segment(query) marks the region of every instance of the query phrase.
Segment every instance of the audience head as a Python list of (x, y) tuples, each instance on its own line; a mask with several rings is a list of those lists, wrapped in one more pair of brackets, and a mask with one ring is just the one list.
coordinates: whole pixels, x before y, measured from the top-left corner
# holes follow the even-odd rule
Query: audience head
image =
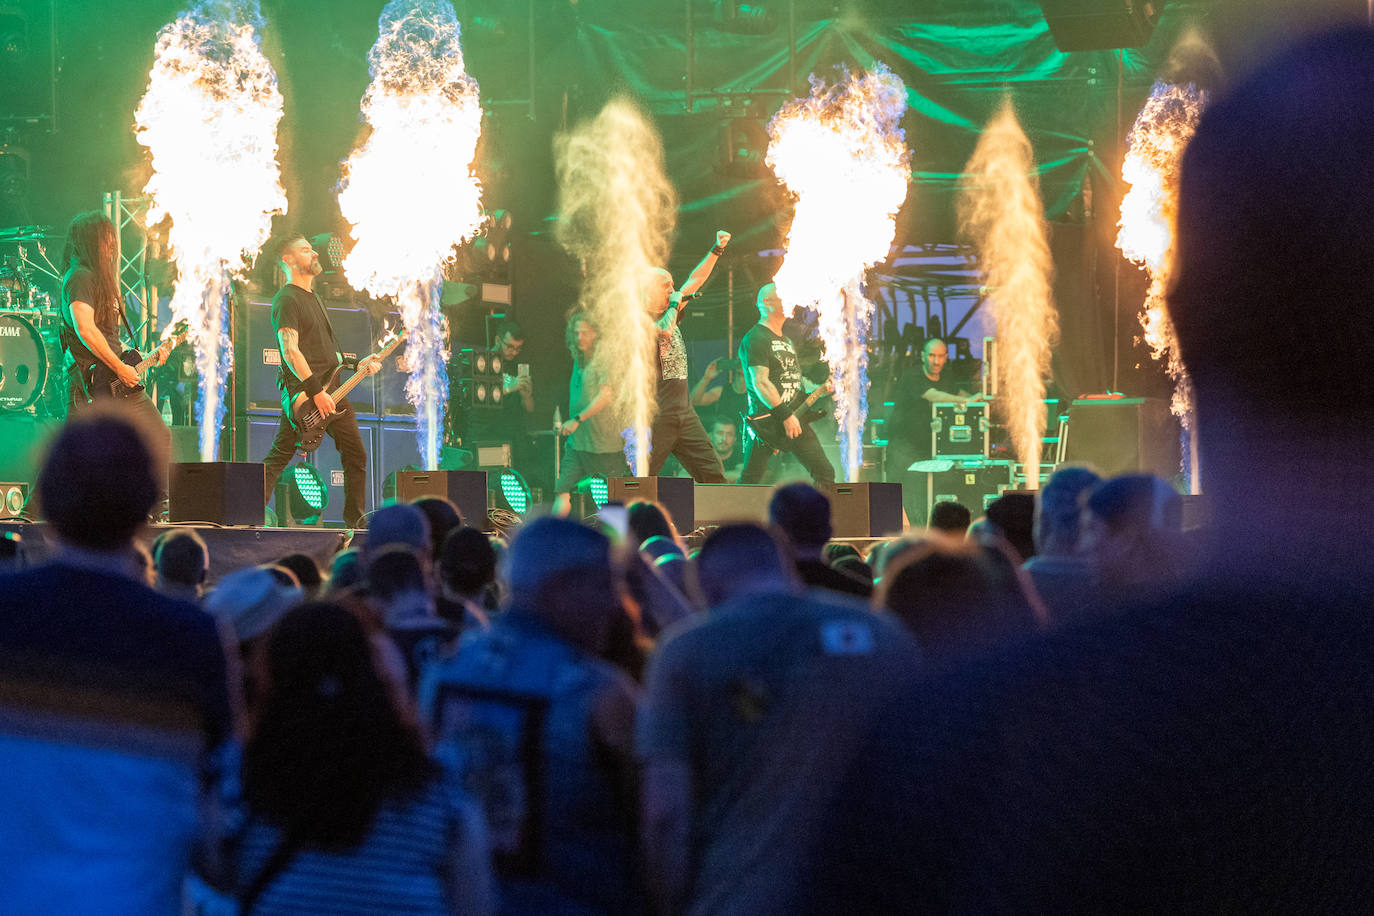
[(384, 602), (390, 602), (408, 594), (428, 595), (427, 573), (412, 549), (404, 545), (394, 544), (384, 547), (372, 554), (368, 563), (366, 578), (370, 594)]
[(376, 510), (370, 515), (365, 550), (369, 555), (385, 546), (393, 544), (403, 544), (428, 557), (432, 551), (429, 523), (425, 513), (414, 504), (392, 503)]
[(823, 552), (825, 560), (832, 566), (836, 564), (842, 558), (849, 557), (862, 558), (858, 550), (853, 545), (844, 543), (828, 543), (825, 547)]
[(793, 551), (799, 554), (818, 554), (832, 535), (830, 501), (825, 495), (809, 484), (799, 482), (781, 486), (774, 492), (769, 505), (769, 522), (785, 536)]
[(630, 504), (627, 510), (627, 526), (629, 533), (627, 540), (632, 544), (639, 545), (656, 536), (663, 536), (675, 541), (679, 540), (679, 534), (667, 509), (659, 503), (650, 501), (638, 501)]
[[(1374, 271), (1374, 173), (1364, 152), (1374, 145), (1374, 31), (1359, 27), (1330, 33), (1279, 55), (1207, 106), (1183, 158), (1178, 215), (1178, 268), (1168, 303), (1182, 353), (1197, 391), (1203, 438), (1216, 431), (1201, 452), (1228, 445), (1231, 423), (1241, 427), (1279, 415), (1309, 419), (1323, 409), (1342, 425), (1367, 430), (1374, 415), (1374, 381), (1362, 361), (1374, 348), (1374, 324), (1351, 318), (1351, 307), (1367, 301)], [(1275, 341), (1283, 341), (1284, 397), (1274, 397), (1265, 384), (1273, 369)], [(1294, 333), (1294, 319), (1299, 313), (1305, 326), (1342, 329), (1339, 343), (1326, 333)], [(1343, 379), (1340, 402), (1329, 397), (1332, 377)], [(1306, 435), (1292, 443), (1307, 448)]]
[(128, 550), (136, 531), (145, 524), (159, 492), (154, 468), (155, 454), (140, 422), (116, 406), (100, 405), (68, 421), (54, 439), (37, 481), (37, 494), (44, 516), (51, 522), (60, 538), (71, 546), (100, 551)]
[(174, 528), (159, 535), (153, 544), (153, 556), (158, 588), (191, 593), (196, 592), (203, 586), (208, 573), (209, 561), (208, 549), (203, 539), (193, 528)]
[(361, 552), (356, 549), (348, 549), (337, 553), (331, 564), (329, 591), (332, 595), (365, 583), (366, 575)]
[(966, 535), (973, 519), (970, 510), (958, 502), (950, 501), (939, 501), (934, 504), (931, 510), (928, 527), (932, 530), (941, 532), (955, 537), (962, 538)]
[(446, 498), (438, 496), (425, 496), (414, 501), (413, 505), (424, 514), (428, 523), (431, 541), (430, 554), (432, 560), (437, 561), (440, 547), (450, 532), (463, 526), (463, 520), (460, 512), (454, 503)]
[(472, 527), (461, 527), (449, 533), (441, 547), (438, 564), (440, 580), (446, 588), (458, 595), (471, 598), (495, 581), (497, 564), (497, 556), (489, 538), (482, 532)]
[(277, 561), (276, 565), (291, 572), (295, 577), (303, 593), (307, 596), (317, 595), (320, 590), (323, 582), (322, 573), (316, 561), (311, 557), (302, 553), (294, 553), (286, 556)]
[(754, 524), (727, 524), (718, 528), (707, 537), (695, 561), (700, 591), (708, 606), (714, 607), (740, 595), (763, 592), (796, 590), (797, 582), (791, 560), (777, 538), (766, 529)]
[(1092, 490), (1086, 504), (1089, 514), (1084, 547), (1091, 552), (1105, 581), (1128, 587), (1168, 582), (1182, 575), (1181, 498), (1168, 483), (1151, 474), (1121, 475), (1105, 481)]
[(685, 552), (679, 543), (671, 538), (661, 535), (656, 535), (645, 540), (640, 546), (640, 550), (652, 563), (670, 556), (675, 556), (685, 560)]
[(1101, 478), (1090, 469), (1079, 467), (1064, 467), (1054, 472), (1039, 493), (1036, 507), (1033, 534), (1037, 552), (1041, 555), (1070, 556), (1079, 552), (1080, 525), (1086, 494), (1101, 482)]
[(1035, 497), (1029, 493), (1005, 493), (989, 504), (985, 513), (987, 521), (996, 527), (999, 534), (1012, 548), (1017, 555), (1018, 562), (1023, 562), (1034, 555), (1033, 527), (1035, 507)]
[(346, 849), (362, 840), (383, 800), (417, 792), (431, 775), (431, 767), (417, 723), (398, 703), (398, 691), (377, 663), (372, 635), (360, 618), (336, 603), (307, 603), (286, 614), (269, 634), (263, 655), (262, 693), (244, 749), (243, 786), (245, 801), (269, 822), (290, 832), (300, 843), (331, 849)]
[(1037, 625), (1034, 611), (1015, 580), (1007, 580), (993, 567), (985, 552), (973, 543), (937, 538), (914, 544), (893, 556), (874, 598), (874, 605), (894, 613), (913, 633), (927, 655), (938, 662), (992, 644), (1015, 633), (1029, 631)]
[(832, 566), (836, 569), (850, 574), (870, 584), (874, 581), (874, 569), (857, 554), (846, 554), (833, 561)]
[(238, 570), (222, 577), (205, 600), (205, 608), (212, 616), (228, 625), (238, 643), (242, 646), (261, 636), (289, 610), (304, 599), (300, 589), (283, 585), (270, 569), (260, 566)]
[(611, 561), (610, 542), (602, 533), (580, 523), (554, 517), (542, 517), (524, 526), (516, 535), (506, 553), (504, 570), (510, 593), (511, 606), (534, 614), (564, 639), (594, 654), (600, 654), (605, 645), (613, 613), (619, 609), (617, 585)]

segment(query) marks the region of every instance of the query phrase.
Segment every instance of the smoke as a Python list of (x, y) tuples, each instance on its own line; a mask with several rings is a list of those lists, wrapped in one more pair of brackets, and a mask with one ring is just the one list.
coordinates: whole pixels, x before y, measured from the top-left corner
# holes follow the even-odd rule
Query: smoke
[(1192, 84), (1180, 85), (1157, 82), (1131, 129), (1121, 173), (1130, 188), (1122, 199), (1117, 246), (1126, 258), (1146, 268), (1152, 278), (1140, 317), (1145, 339), (1155, 359), (1163, 361), (1175, 387), (1171, 407), (1186, 429), (1192, 428), (1193, 410), (1192, 384), (1180, 355), (1165, 297), (1174, 270), (1175, 254), (1174, 248), (1180, 173), (1183, 154), (1193, 136), (1207, 97)]
[(588, 313), (598, 330), (599, 342), (594, 362), (614, 381), (612, 407), (619, 422), (629, 426), (628, 453), (636, 475), (647, 474), (650, 441), (649, 430), (655, 406), (657, 341), (653, 323), (644, 303), (644, 283), (651, 270), (667, 263), (676, 216), (677, 197), (665, 174), (662, 140), (641, 111), (631, 102), (623, 98), (611, 100), (596, 117), (555, 138), (555, 148), (559, 193), (557, 237), (583, 263), (585, 275), (579, 307)]
[(482, 223), (481, 187), (471, 167), (481, 129), (479, 86), (465, 71), (457, 16), (448, 0), (390, 0), (379, 18), (379, 37), (368, 55), (372, 78), (362, 100), (362, 115), (371, 131), (344, 163), (338, 196), (341, 212), (350, 223), (356, 243), (343, 262), (349, 284), (379, 297), (394, 297), (401, 313), (410, 370), (405, 396), (417, 408), (419, 449), (427, 468), (437, 468), (447, 390), (448, 331), (440, 306), (444, 266), (454, 255), (455, 247), (474, 236)]
[(187, 320), (200, 382), (196, 413), (201, 461), (215, 461), (225, 408), (224, 390), (232, 363), (229, 314), (230, 279), (240, 275), (270, 235), (272, 214), (288, 209), (277, 160), (277, 127), (284, 109), (274, 70), (262, 51), (258, 33), (263, 23), (257, 0), (220, 0), (192, 6), (159, 31), (147, 88), (135, 115), (136, 138), (149, 151), (153, 173), (143, 190), (150, 197), (149, 226), (169, 218), (168, 248), (178, 270), (171, 306), (175, 320)]
[(787, 306), (817, 308), (825, 355), (832, 369), (842, 458), (847, 479), (855, 478), (862, 461), (862, 433), (867, 411), (867, 337), (874, 307), (861, 290), (865, 270), (887, 257), (895, 234), (895, 216), (907, 196), (910, 152), (899, 124), (906, 108), (906, 89), (901, 80), (879, 62), (868, 73), (843, 71), (833, 86), (812, 75), (810, 96), (786, 102), (769, 124), (770, 144), (766, 161), (795, 201), (783, 262), (774, 279), (779, 296)]
[(998, 404), (1008, 426), (1013, 446), (1024, 468), (1027, 488), (1038, 487), (1041, 447), (1046, 425), (1045, 380), (1058, 330), (1057, 315), (1052, 299), (1053, 265), (1032, 149), (1008, 98), (986, 126), (967, 166), (959, 200), (960, 231), (976, 246), (997, 328)]

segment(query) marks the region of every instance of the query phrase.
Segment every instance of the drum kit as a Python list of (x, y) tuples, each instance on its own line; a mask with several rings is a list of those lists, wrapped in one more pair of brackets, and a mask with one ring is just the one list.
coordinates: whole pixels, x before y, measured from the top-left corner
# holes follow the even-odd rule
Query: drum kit
[(0, 417), (28, 416), (61, 419), (66, 415), (67, 393), (60, 334), (61, 321), (54, 289), (60, 284), (61, 275), (47, 258), (45, 245), (53, 237), (47, 227), (25, 226), (0, 230)]

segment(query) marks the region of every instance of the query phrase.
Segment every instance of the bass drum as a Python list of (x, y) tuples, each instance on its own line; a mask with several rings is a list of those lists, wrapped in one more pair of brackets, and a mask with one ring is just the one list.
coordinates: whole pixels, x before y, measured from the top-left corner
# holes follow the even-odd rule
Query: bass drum
[(0, 412), (15, 412), (27, 410), (40, 399), (48, 382), (49, 362), (44, 339), (39, 329), (28, 316), (14, 312), (0, 312)]

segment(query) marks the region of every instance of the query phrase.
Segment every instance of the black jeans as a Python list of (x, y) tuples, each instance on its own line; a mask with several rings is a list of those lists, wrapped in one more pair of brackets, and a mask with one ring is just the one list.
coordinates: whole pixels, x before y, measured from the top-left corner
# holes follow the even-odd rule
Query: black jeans
[[(786, 450), (795, 455), (818, 485), (829, 485), (835, 482), (836, 474), (826, 455), (814, 430), (809, 426), (804, 426), (799, 436), (788, 441)], [(764, 476), (769, 460), (780, 452), (750, 434), (746, 446), (746, 462), (738, 482), (745, 484), (758, 483)]]
[(657, 476), (670, 455), (674, 455), (695, 481), (701, 483), (725, 483), (724, 469), (698, 416), (689, 403), (686, 379), (660, 382), (658, 412), (651, 426), (651, 452), (649, 460), (649, 476)]
[[(344, 476), (344, 524), (354, 528), (361, 527), (365, 513), (364, 500), (366, 465), (366, 453), (355, 414), (346, 398), (337, 402), (338, 411), (326, 428), (340, 455)], [(298, 433), (283, 413), (274, 442), (264, 460), (266, 486), (264, 504), (269, 501), (280, 475), (297, 453)]]

